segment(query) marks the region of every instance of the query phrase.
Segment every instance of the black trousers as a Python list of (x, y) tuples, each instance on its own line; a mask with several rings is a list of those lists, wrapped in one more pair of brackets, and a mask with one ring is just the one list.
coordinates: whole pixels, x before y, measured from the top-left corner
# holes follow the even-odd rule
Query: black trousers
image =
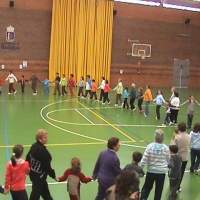
[(130, 102), (131, 110), (135, 109), (134, 103), (135, 99), (136, 98), (130, 98)]
[(103, 103), (107, 102), (105, 101), (110, 102), (110, 99), (108, 97), (108, 92), (104, 92), (104, 94)]
[(188, 114), (187, 124), (187, 128), (191, 128), (193, 119), (193, 115)]
[(149, 194), (153, 187), (154, 181), (155, 183), (155, 191), (154, 200), (161, 200), (162, 193), (165, 179), (165, 174), (159, 174), (151, 173), (147, 172), (147, 173), (144, 185), (142, 189), (141, 194), (140, 200), (144, 200), (148, 199)]
[(86, 90), (85, 97), (86, 98), (89, 92), (91, 98), (91, 90)]
[(156, 113), (157, 119), (160, 119), (160, 109), (161, 105), (156, 105)]
[(180, 189), (180, 187), (184, 174), (186, 166), (188, 161), (182, 161), (181, 174), (181, 178), (179, 184), (178, 189)]
[(176, 124), (177, 124), (177, 120), (178, 112), (180, 110), (175, 110), (171, 109), (170, 120), (172, 122)]
[(81, 93), (82, 97), (84, 97), (83, 88), (84, 87), (79, 87), (78, 95), (79, 97)]
[(50, 193), (46, 179), (45, 181), (36, 182), (32, 182), (32, 189), (31, 194), (29, 200), (38, 200), (40, 199), (40, 195), (44, 200), (53, 200), (53, 199)]
[(11, 190), (10, 192), (13, 200), (28, 200), (28, 196), (26, 190), (14, 191)]
[(104, 96), (104, 89), (101, 89), (100, 94), (99, 102), (100, 101), (102, 101), (102, 99)]
[(176, 200), (177, 198), (177, 193), (175, 192), (177, 192), (180, 180), (180, 179), (171, 178), (169, 179), (170, 183), (170, 194), (168, 200)]
[(123, 107), (124, 109), (127, 105), (127, 109), (129, 109), (128, 100), (128, 98), (124, 98), (124, 102)]
[(142, 99), (138, 99), (138, 107), (141, 112), (142, 110), (143, 97)]

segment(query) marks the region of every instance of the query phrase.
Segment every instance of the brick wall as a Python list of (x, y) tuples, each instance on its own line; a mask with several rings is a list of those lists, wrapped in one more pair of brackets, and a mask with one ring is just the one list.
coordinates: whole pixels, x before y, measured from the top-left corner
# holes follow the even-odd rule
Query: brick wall
[[(49, 58), (50, 41), (51, 27), (51, 22), (52, 8), (53, 0), (14, 0), (14, 7), (9, 7), (9, 0), (0, 1), (0, 46), (1, 44), (0, 53), (0, 78), (4, 79), (8, 74), (8, 70), (12, 70), (16, 76), (20, 78), (23, 73), (27, 79), (32, 75), (32, 72), (36, 72), (39, 78), (43, 79), (48, 76)], [(6, 30), (9, 25), (15, 28), (15, 41), (8, 43), (6, 40)], [(28, 67), (20, 69), (19, 65), (23, 63), (23, 61), (28, 61)], [(13, 46), (14, 43), (14, 48), (18, 48), (18, 50), (5, 49), (9, 46)], [(6, 65), (4, 70), (1, 69), (1, 65)]]
[[(189, 59), (191, 63), (190, 69), (189, 86), (192, 87), (198, 87), (200, 82), (199, 76), (200, 74), (200, 50), (199, 46), (200, 38), (200, 15), (196, 12), (192, 12), (168, 9), (160, 7), (141, 6), (139, 5), (119, 3), (115, 3), (115, 10), (117, 10), (117, 15), (114, 16), (114, 23), (113, 44), (112, 55), (111, 78), (111, 85), (116, 85), (117, 79), (121, 76), (125, 85), (129, 87), (133, 81), (138, 85), (144, 86), (145, 84), (149, 84), (152, 86), (162, 86), (171, 87), (173, 79), (173, 62), (174, 58), (183, 59)], [(139, 40), (140, 43), (152, 45), (152, 53), (151, 57), (144, 60), (138, 57), (127, 56), (127, 53), (131, 53), (131, 45), (128, 41), (128, 39)], [(180, 32), (190, 34), (190, 37), (179, 37)], [(191, 19), (190, 23), (184, 27), (184, 23), (187, 18)], [(124, 70), (124, 74), (120, 74), (120, 70)], [(137, 65), (139, 61), (141, 65)]]

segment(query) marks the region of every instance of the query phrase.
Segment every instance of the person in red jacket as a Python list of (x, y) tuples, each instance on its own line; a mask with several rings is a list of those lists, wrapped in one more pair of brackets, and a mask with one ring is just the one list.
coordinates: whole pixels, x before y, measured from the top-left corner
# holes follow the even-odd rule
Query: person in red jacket
[(73, 96), (74, 96), (74, 87), (76, 86), (76, 82), (74, 78), (74, 75), (72, 74), (70, 74), (69, 85), (70, 95)]
[(29, 163), (23, 159), (22, 160), (23, 152), (23, 146), (19, 144), (17, 145), (15, 145), (13, 149), (13, 154), (11, 158), (11, 159), (7, 165), (6, 175), (5, 182), (5, 191), (10, 191), (13, 200), (28, 200), (28, 198), (27, 193), (25, 188), (26, 176), (30, 171)]
[(80, 200), (80, 182), (87, 183), (91, 181), (93, 179), (90, 177), (86, 177), (81, 171), (81, 164), (80, 159), (79, 159), (75, 157), (71, 159), (71, 168), (68, 168), (64, 173), (62, 177), (56, 178), (57, 181), (62, 182), (68, 180), (67, 187), (68, 193), (69, 191), (70, 200)]
[(2, 84), (4, 81), (0, 79), (0, 95), (2, 91)]

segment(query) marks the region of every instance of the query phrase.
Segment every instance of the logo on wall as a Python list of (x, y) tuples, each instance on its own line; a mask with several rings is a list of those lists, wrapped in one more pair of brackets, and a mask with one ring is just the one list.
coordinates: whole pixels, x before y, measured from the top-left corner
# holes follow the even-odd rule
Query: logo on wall
[(8, 28), (7, 26), (6, 36), (6, 40), (9, 42), (13, 42), (15, 40), (15, 36), (14, 27), (10, 26)]

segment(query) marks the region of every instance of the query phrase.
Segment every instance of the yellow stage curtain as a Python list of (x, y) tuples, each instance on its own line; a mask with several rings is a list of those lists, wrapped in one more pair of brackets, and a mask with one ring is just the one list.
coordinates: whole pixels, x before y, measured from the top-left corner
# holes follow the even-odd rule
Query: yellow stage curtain
[(70, 74), (74, 74), (75, 79), (79, 81), (81, 76), (83, 76), (85, 80), (86, 75), (90, 75), (93, 80), (94, 78), (99, 85), (101, 76), (105, 76), (106, 79), (110, 80), (111, 53), (112, 47), (113, 19), (114, 2), (110, 0), (54, 0), (53, 5), (52, 16), (51, 39), (49, 69), (49, 80), (55, 80), (55, 73), (58, 72), (62, 76), (63, 73), (68, 80)]

